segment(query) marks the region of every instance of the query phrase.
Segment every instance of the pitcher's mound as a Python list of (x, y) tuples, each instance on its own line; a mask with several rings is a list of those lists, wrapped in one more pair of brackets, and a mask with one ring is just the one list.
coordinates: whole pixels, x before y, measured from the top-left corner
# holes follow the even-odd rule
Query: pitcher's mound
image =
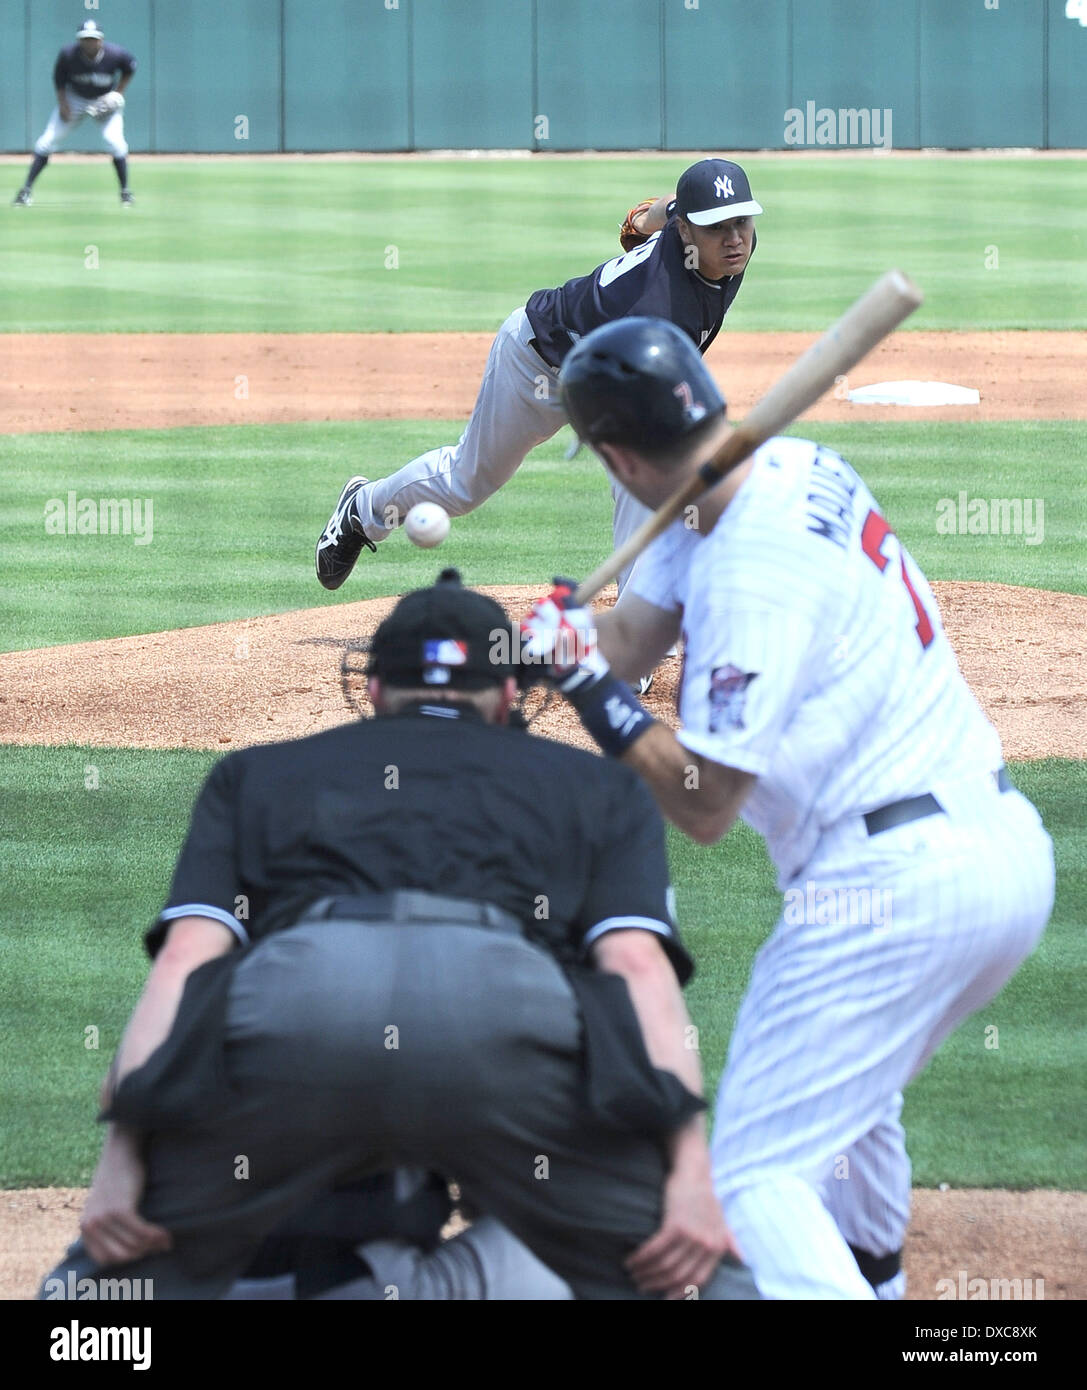
[[(0, 743), (230, 750), (235, 747), (316, 733), (352, 717), (341, 686), (341, 659), (345, 649), (362, 647), (397, 600), (391, 597), (161, 633), (0, 654)], [(934, 584), (950, 639), (972, 689), (1001, 734), (1007, 758), (1087, 757), (1087, 651), (1087, 597), (982, 583)], [(536, 689), (525, 699), (534, 732), (588, 747), (589, 741), (564, 701)], [(664, 661), (644, 702), (655, 716), (674, 725), (680, 658)], [(524, 586), (486, 587), (516, 621), (541, 591)], [(353, 683), (364, 704), (363, 681)]]

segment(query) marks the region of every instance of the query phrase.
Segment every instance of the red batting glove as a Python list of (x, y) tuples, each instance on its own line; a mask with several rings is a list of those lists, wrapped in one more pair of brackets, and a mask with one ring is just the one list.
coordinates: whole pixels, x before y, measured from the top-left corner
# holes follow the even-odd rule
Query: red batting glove
[(605, 676), (610, 667), (597, 648), (595, 623), (590, 609), (572, 605), (576, 586), (572, 580), (556, 579), (551, 593), (534, 603), (529, 614), (520, 624), (522, 639), (521, 661), (530, 668), (535, 667), (544, 678), (565, 694), (583, 693)]

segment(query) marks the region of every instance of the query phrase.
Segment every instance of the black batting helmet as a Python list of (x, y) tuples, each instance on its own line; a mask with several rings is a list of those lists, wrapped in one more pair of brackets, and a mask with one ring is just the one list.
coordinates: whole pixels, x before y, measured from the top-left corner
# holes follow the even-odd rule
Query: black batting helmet
[(668, 447), (704, 429), (724, 415), (726, 404), (691, 340), (673, 324), (663, 319), (627, 316), (598, 328), (578, 341), (566, 357), (559, 376), (560, 396), (571, 424), (580, 440), (592, 444), (604, 442), (656, 450)]

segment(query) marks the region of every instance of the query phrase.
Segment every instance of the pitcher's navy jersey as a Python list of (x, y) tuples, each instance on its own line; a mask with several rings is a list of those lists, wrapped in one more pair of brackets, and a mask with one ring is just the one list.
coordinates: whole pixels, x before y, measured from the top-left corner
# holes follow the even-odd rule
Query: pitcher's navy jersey
[(685, 266), (685, 247), (674, 218), (642, 245), (603, 264), (587, 276), (572, 279), (560, 288), (536, 291), (525, 305), (540, 356), (552, 367), (559, 367), (575, 341), (603, 324), (632, 314), (665, 318), (689, 336), (699, 350), (704, 353), (717, 334), (743, 279), (743, 272), (713, 283)]
[(54, 86), (59, 89), (67, 87), (82, 99), (94, 100), (114, 88), (121, 77), (135, 71), (136, 61), (131, 53), (117, 45), (104, 42), (97, 60), (86, 58), (78, 42), (61, 49), (54, 70)]

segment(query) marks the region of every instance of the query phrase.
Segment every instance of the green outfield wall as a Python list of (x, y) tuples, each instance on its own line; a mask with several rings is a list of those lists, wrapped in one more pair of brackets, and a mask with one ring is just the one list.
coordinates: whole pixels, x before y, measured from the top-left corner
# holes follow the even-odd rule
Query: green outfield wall
[[(51, 75), (55, 54), (88, 16), (139, 59), (125, 122), (134, 151), (193, 152), (456, 149), (642, 149), (1087, 147), (1087, 0), (423, 0), (421, 0), (0, 0), (0, 13), (9, 59), (0, 88), (0, 149), (25, 151), (43, 129), (53, 103)], [(101, 149), (94, 128), (81, 128), (71, 138), (70, 149)]]

